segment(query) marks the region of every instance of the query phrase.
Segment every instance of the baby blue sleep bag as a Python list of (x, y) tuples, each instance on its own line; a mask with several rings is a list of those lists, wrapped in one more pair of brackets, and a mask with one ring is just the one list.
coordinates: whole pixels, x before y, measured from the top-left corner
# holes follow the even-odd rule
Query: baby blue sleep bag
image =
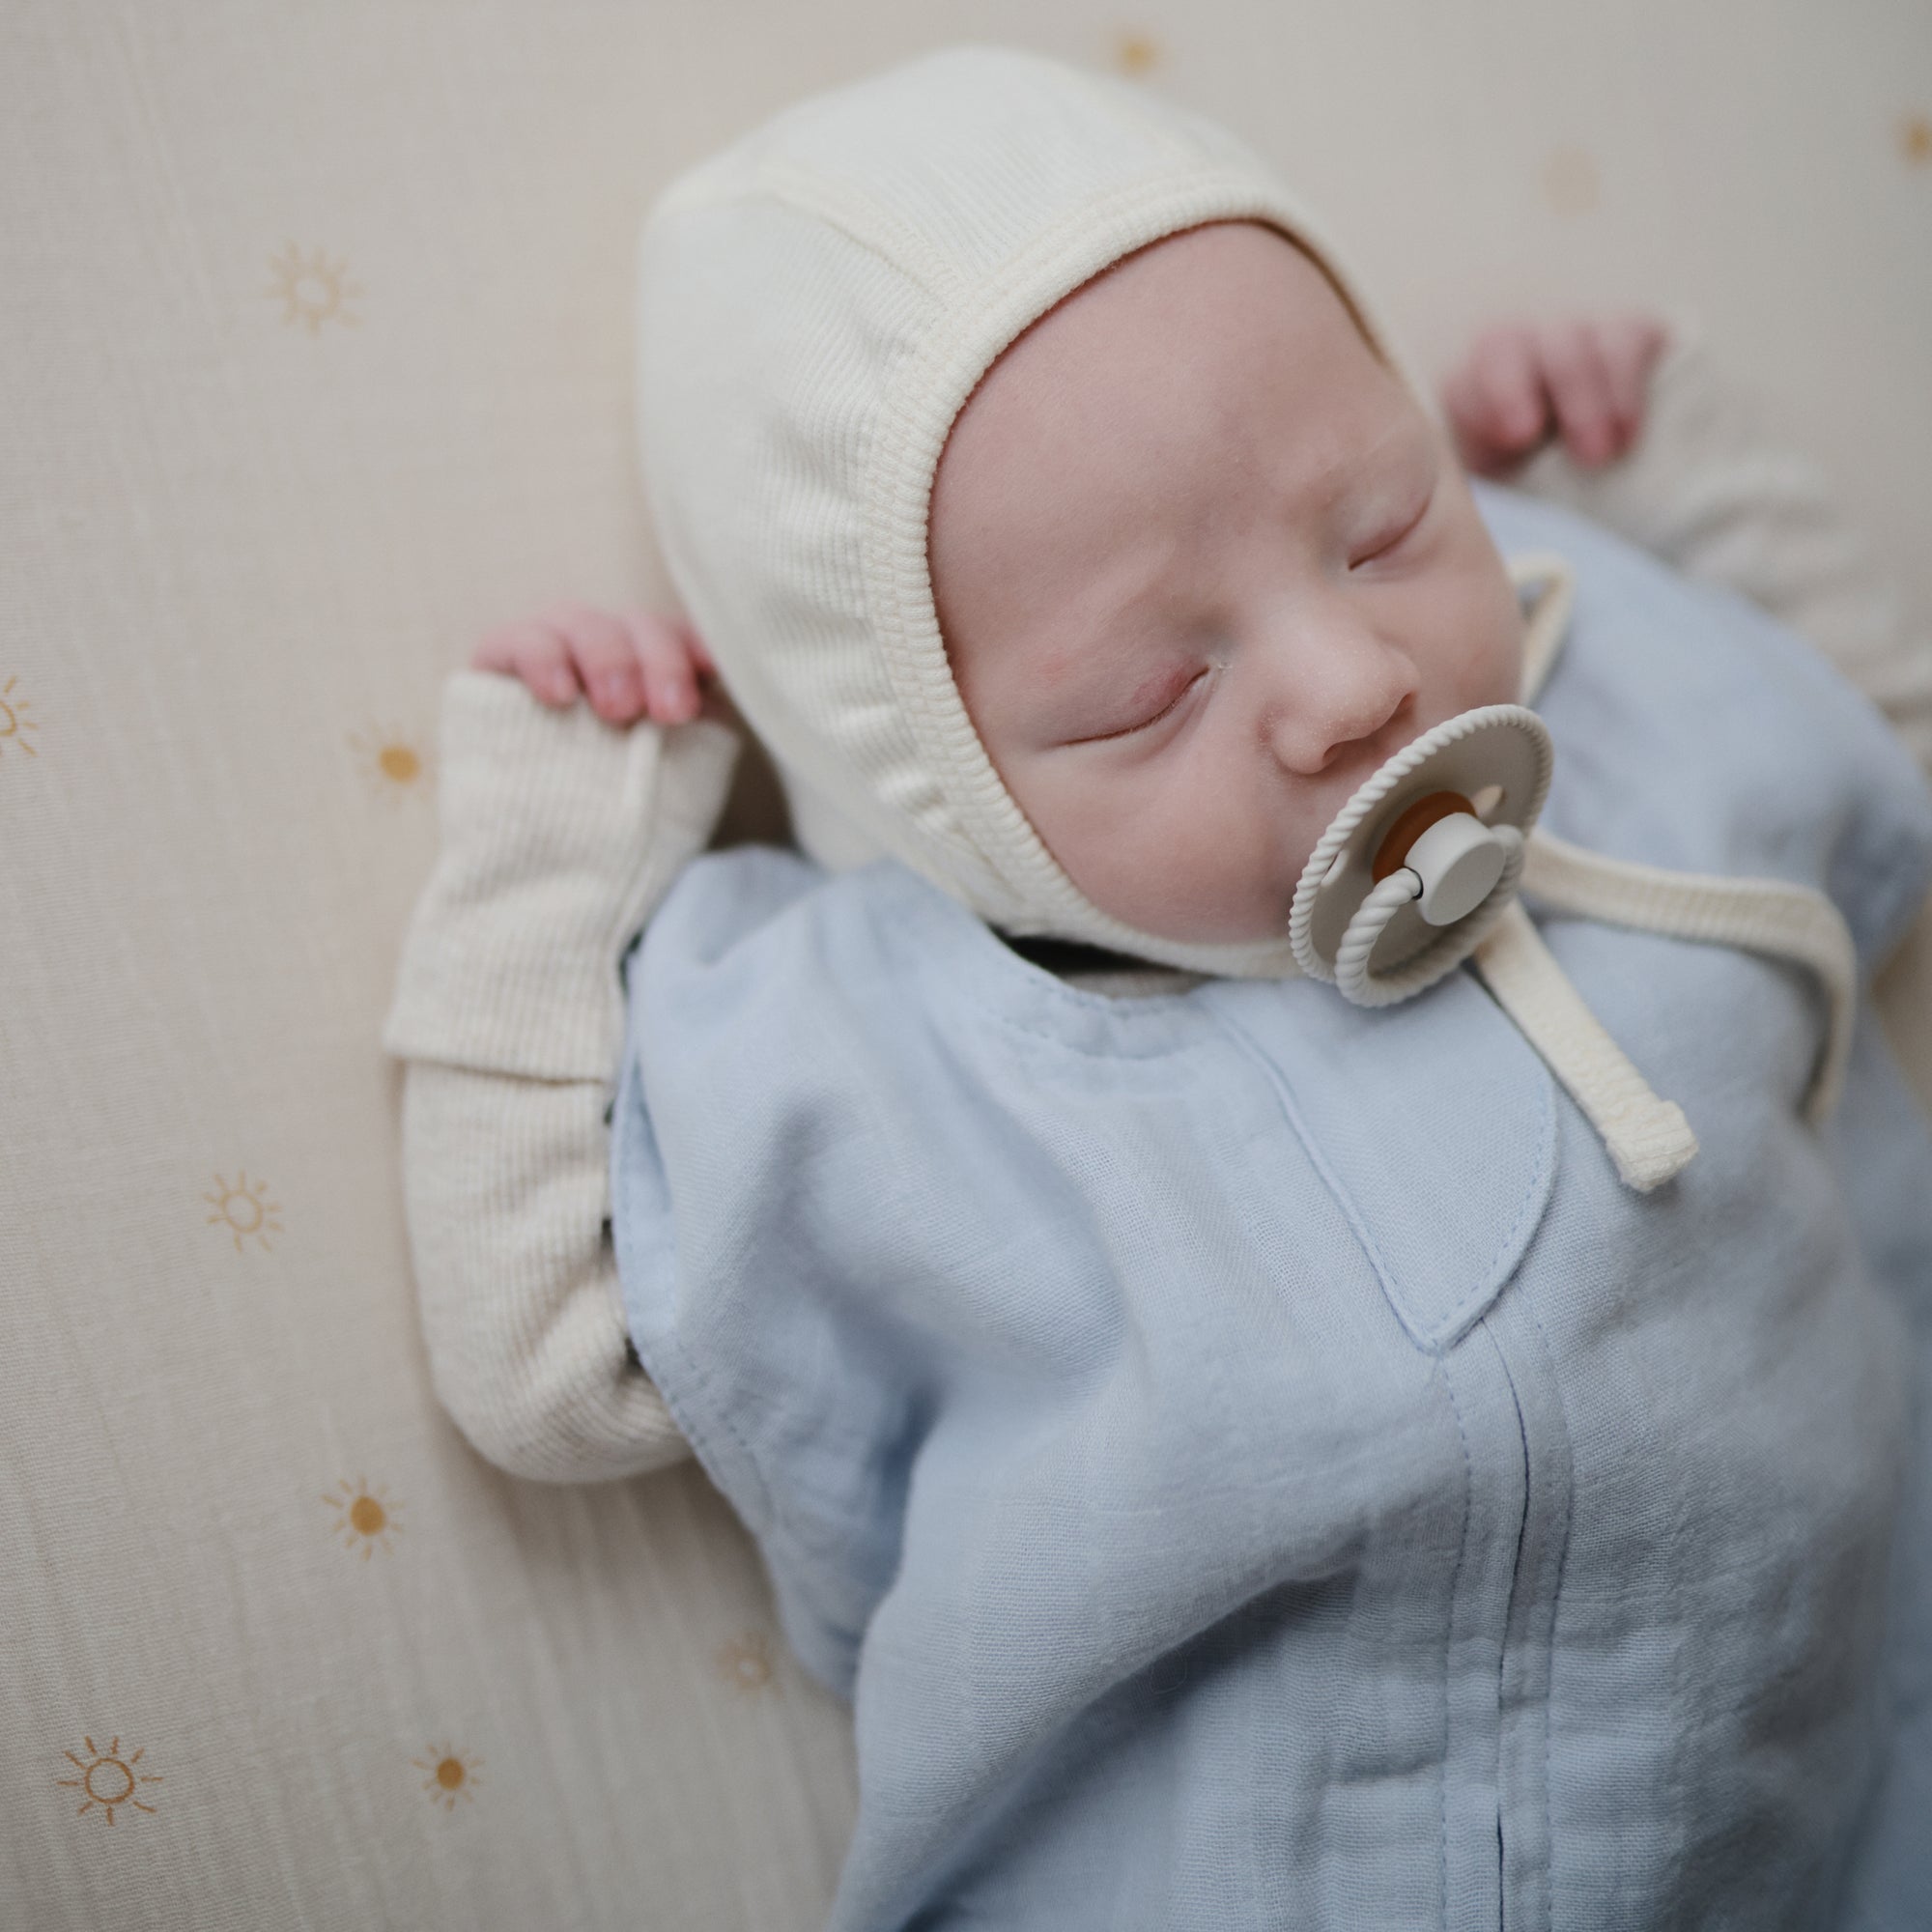
[[(1142, 1001), (1083, 993), (1025, 961), (968, 911), (895, 861), (834, 876), (787, 851), (739, 847), (691, 865), (625, 960), (630, 1017), (611, 1156), (616, 1254), (634, 1344), (697, 1455), (756, 1538), (797, 1656), (855, 1708), (861, 1804), (831, 1922), (842, 1932), (1496, 1928), (1602, 1932), (1932, 1925), (1932, 1788), (1928, 1457), (1915, 1420), (1932, 1359), (1932, 1140), (1873, 1022), (1861, 1015), (1843, 1103), (1822, 1131), (1800, 1117), (1826, 1019), (1816, 983), (1778, 958), (1530, 911), (1574, 985), (1659, 1093), (1683, 1105), (1702, 1151), (1653, 1194), (1622, 1185), (1596, 1133), (1468, 967), (1403, 1005), (1369, 1011), (1315, 980), (1226, 980)], [(1572, 634), (1538, 704), (1557, 750), (1545, 826), (1579, 846), (1673, 869), (1783, 879), (1826, 890), (1846, 917), (1867, 980), (1932, 877), (1932, 795), (1876, 712), (1791, 633), (1565, 513), (1489, 488), (1479, 501), (1502, 551), (1558, 550), (1577, 576)]]

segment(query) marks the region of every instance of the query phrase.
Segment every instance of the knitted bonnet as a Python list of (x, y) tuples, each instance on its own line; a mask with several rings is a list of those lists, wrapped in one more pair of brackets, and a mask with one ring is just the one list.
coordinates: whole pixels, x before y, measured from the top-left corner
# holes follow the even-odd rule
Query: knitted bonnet
[[(1247, 978), (1299, 971), (1289, 933), (1251, 942), (1188, 944), (1133, 928), (1092, 904), (1049, 853), (991, 766), (952, 679), (935, 611), (924, 544), (931, 484), (951, 424), (990, 364), (1031, 323), (1117, 260), (1167, 236), (1216, 219), (1256, 219), (1278, 229), (1321, 266), (1376, 351), (1433, 418), (1434, 404), (1338, 256), (1264, 159), (1221, 128), (1130, 85), (1027, 53), (974, 44), (944, 50), (797, 104), (672, 183), (650, 211), (641, 240), (638, 398), (644, 482), (673, 582), (745, 716), (775, 759), (803, 848), (833, 871), (890, 854), (1009, 934), (1070, 937), (1181, 969)], [(1841, 914), (1823, 893), (1776, 880), (1702, 877), (1598, 856), (1532, 828), (1523, 846), (1522, 889), (1571, 912), (1794, 959), (1817, 974), (1829, 998), (1828, 1038), (1805, 1101), (1813, 1122), (1829, 1116), (1844, 1079), (1856, 1008), (1856, 952)], [(1695, 1135), (1596, 1021), (1510, 888), (1512, 897), (1471, 956), (1486, 983), (1598, 1128), (1627, 1184), (1646, 1190), (1671, 1179), (1696, 1151)], [(1568, 567), (1560, 558), (1517, 558), (1511, 576), (1554, 564), (1555, 576), (1525, 629), (1525, 696), (1547, 670), (1566, 620)]]
[(669, 185), (646, 217), (639, 261), (638, 419), (645, 489), (672, 582), (740, 709), (777, 764), (802, 848), (833, 871), (891, 854), (1009, 933), (1076, 938), (1176, 967), (1246, 977), (1295, 972), (1287, 938), (1192, 945), (1139, 930), (1094, 906), (1052, 857), (997, 775), (962, 705), (938, 627), (925, 553), (928, 503), (938, 458), (955, 416), (997, 355), (1045, 311), (1122, 256), (1205, 221), (1252, 217), (1280, 229), (1323, 268), (1373, 346), (1433, 416), (1432, 401), (1301, 205), (1257, 154), (1209, 122), (1131, 85), (1023, 51), (969, 44), (941, 51), (795, 104)]

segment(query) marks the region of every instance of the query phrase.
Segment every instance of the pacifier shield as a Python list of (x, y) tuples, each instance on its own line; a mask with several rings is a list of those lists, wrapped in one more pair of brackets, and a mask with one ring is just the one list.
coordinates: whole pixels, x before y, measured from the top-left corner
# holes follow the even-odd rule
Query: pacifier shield
[(1310, 856), (1293, 902), (1289, 936), (1297, 963), (1312, 977), (1335, 981), (1357, 1004), (1385, 1005), (1422, 990), (1465, 958), (1514, 895), (1521, 865), (1521, 840), (1541, 813), (1554, 763), (1548, 732), (1535, 713), (1520, 705), (1493, 705), (1471, 710), (1439, 724), (1395, 753), (1347, 803)]

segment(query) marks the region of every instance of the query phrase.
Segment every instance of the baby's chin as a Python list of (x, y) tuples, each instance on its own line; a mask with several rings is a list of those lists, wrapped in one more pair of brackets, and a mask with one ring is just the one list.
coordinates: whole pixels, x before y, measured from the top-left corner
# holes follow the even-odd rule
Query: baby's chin
[(1112, 902), (1090, 892), (1088, 895), (1099, 910), (1139, 931), (1169, 942), (1189, 945), (1245, 944), (1286, 937), (1293, 895), (1308, 855), (1304, 852), (1292, 876), (1285, 882), (1271, 874), (1264, 879), (1221, 881), (1207, 891), (1197, 873), (1166, 883), (1145, 880), (1132, 895), (1115, 896)]

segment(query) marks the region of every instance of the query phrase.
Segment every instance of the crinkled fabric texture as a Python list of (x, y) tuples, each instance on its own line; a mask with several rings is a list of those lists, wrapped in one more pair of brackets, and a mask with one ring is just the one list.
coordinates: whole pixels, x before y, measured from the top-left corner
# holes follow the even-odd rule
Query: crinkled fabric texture
[[(1178, 996), (1117, 1002), (1070, 988), (1021, 960), (966, 910), (893, 861), (834, 877), (791, 855), (753, 847), (696, 861), (626, 960), (631, 1021), (611, 1150), (616, 1250), (635, 1344), (707, 1468), (756, 1536), (800, 1659), (854, 1703), (863, 1797), (832, 1920), (837, 1927), (1242, 1928), (1924, 1926), (1932, 1883), (1909, 1794), (1925, 1790), (1926, 1442), (1915, 1411), (1932, 1356), (1932, 1141), (1870, 1019), (1861, 1019), (1844, 1105), (1821, 1136), (1797, 1112), (1823, 1033), (1823, 1001), (1802, 971), (1775, 960), (1567, 918), (1542, 922), (1564, 970), (1657, 1089), (1685, 1106), (1703, 1150), (1680, 1179), (1647, 1197), (1620, 1186), (1597, 1137), (1467, 968), (1405, 1006), (1364, 1012), (1316, 981), (1214, 980)], [(1793, 635), (1562, 513), (1486, 489), (1482, 505), (1503, 549), (1558, 548), (1578, 572), (1576, 626), (1540, 704), (1558, 748), (1549, 828), (1619, 858), (1823, 886), (1847, 915), (1866, 975), (1922, 896), (1932, 866), (1932, 796), (1875, 711)]]

